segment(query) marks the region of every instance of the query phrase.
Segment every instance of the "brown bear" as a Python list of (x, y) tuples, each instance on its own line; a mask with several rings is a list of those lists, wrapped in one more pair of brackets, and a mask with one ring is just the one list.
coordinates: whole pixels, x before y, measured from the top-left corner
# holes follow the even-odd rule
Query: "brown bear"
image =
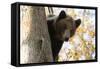
[(54, 61), (56, 61), (60, 50), (64, 41), (68, 41), (70, 37), (72, 37), (75, 33), (76, 30), (81, 23), (81, 20), (79, 19), (75, 20), (70, 16), (65, 13), (66, 12), (62, 10), (59, 15), (58, 17), (53, 17), (55, 16), (51, 17), (49, 17), (51, 18), (47, 20), (48, 29), (51, 41), (51, 44), (53, 56)]

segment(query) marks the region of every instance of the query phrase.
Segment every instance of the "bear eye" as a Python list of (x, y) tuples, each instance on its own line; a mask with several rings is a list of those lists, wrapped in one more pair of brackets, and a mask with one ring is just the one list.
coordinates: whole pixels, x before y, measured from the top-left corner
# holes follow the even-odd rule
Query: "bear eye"
[(63, 27), (65, 29), (67, 29), (66, 23)]

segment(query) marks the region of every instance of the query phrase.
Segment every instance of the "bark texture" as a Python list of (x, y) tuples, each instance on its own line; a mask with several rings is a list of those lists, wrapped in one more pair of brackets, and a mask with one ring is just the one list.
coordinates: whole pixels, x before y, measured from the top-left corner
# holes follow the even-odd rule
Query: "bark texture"
[(20, 63), (35, 63), (48, 62), (52, 62), (53, 60), (51, 47), (51, 43), (48, 31), (46, 18), (45, 11), (44, 7), (28, 6), (20, 6), (20, 22), (21, 20), (20, 24), (21, 22), (20, 27), (20, 37), (21, 35), (20, 40)]

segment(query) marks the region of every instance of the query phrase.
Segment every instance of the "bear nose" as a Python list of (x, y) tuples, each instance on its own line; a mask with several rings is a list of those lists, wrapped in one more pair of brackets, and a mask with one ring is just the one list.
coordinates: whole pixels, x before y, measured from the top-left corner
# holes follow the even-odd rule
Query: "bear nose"
[(65, 41), (68, 41), (69, 39), (70, 38), (65, 38)]

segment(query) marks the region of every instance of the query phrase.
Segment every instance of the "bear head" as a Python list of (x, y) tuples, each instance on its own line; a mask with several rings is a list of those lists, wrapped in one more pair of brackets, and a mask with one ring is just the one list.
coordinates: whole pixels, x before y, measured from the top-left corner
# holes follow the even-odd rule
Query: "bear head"
[(59, 15), (55, 22), (54, 21), (53, 25), (55, 32), (55, 36), (54, 37), (58, 40), (64, 41), (68, 41), (70, 37), (72, 37), (75, 33), (76, 29), (78, 28), (81, 23), (81, 19), (74, 20), (71, 16), (67, 15), (66, 15), (65, 11), (62, 10)]

